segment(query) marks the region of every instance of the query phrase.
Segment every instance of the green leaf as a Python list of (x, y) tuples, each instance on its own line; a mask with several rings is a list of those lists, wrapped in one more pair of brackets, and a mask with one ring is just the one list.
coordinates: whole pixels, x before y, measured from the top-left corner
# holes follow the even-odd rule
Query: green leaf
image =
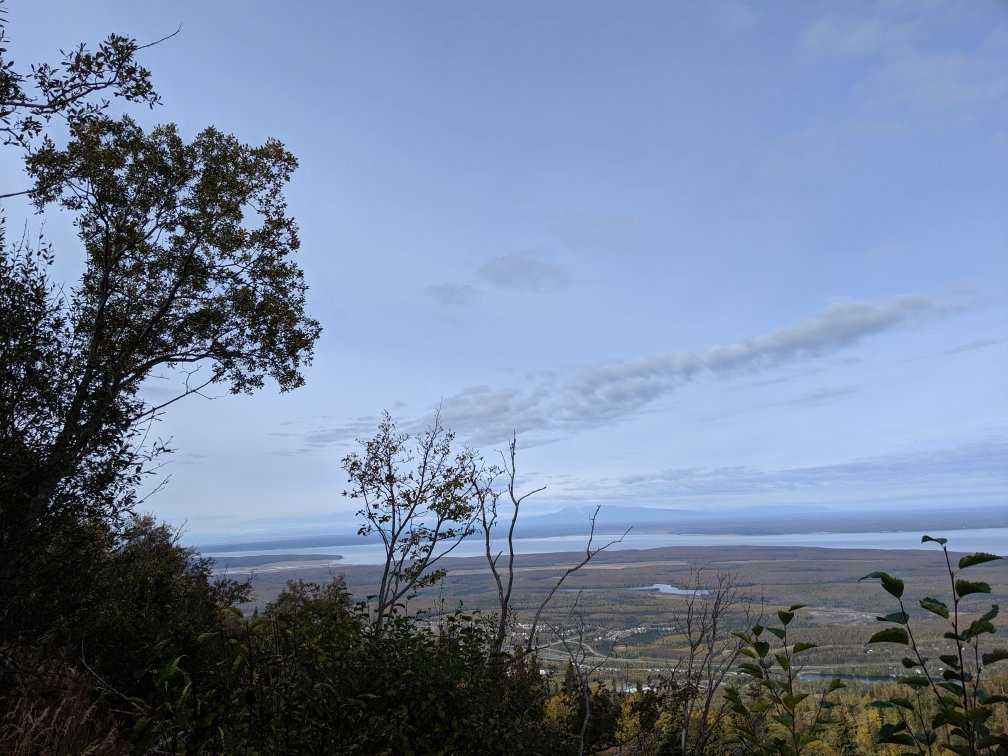
[(1008, 660), (1008, 649), (1000, 648), (987, 653), (982, 654), (982, 662), (985, 667), (996, 662)]
[(921, 543), (930, 542), (934, 542), (939, 544), (943, 546), (947, 543), (947, 539), (943, 538), (936, 538), (926, 535), (924, 535), (921, 540)]
[(967, 718), (963, 712), (953, 709), (946, 708), (939, 711), (934, 717), (932, 721), (932, 726), (936, 728), (946, 725), (962, 727), (968, 726), (968, 722)]
[(959, 660), (957, 656), (953, 655), (941, 655), (937, 658), (941, 661), (948, 666), (953, 667), (957, 669), (959, 668)]
[(915, 660), (908, 657), (903, 657), (901, 661), (904, 668), (909, 669), (913, 669), (917, 668), (921, 666), (918, 661)]
[(738, 670), (752, 677), (760, 679), (764, 677), (764, 671), (759, 665), (751, 663), (743, 663), (738, 666)]
[(996, 618), (999, 612), (999, 605), (994, 604), (989, 611), (982, 615), (982, 619), (990, 621)]
[(779, 639), (783, 641), (786, 637), (786, 632), (781, 628), (767, 628), (768, 631)]
[(787, 611), (794, 613), (803, 608), (807, 605), (804, 604), (796, 604), (790, 606)]
[(890, 697), (890, 702), (895, 705), (906, 710), (914, 711), (914, 707), (911, 701), (904, 697)]
[(908, 676), (900, 677), (897, 682), (900, 684), (915, 688), (924, 688), (929, 687), (930, 683), (927, 677), (923, 675), (917, 676)]
[(977, 743), (978, 747), (982, 749), (987, 748), (991, 748), (994, 746), (1001, 746), (1003, 751), (1008, 751), (1008, 735), (998, 733), (1000, 734), (987, 735), (979, 739)]
[(980, 618), (972, 622), (965, 634), (966, 639), (969, 640), (974, 638), (984, 633), (995, 633), (996, 630), (992, 623), (982, 618)]
[(829, 693), (839, 689), (848, 687), (843, 681), (838, 678), (835, 678), (831, 680), (826, 692)]
[(902, 723), (897, 724), (883, 724), (880, 728), (876, 736), (876, 742), (880, 744), (895, 744), (911, 746), (917, 746), (911, 735), (903, 731), (906, 729), (906, 725)]
[(965, 744), (949, 742), (944, 744), (944, 747), (953, 752), (959, 754), (962, 756), (970, 756), (973, 752), (968, 745)]
[(959, 701), (958, 700), (962, 694), (962, 685), (959, 683), (946, 678), (945, 681), (936, 683), (936, 686), (953, 694), (954, 698), (951, 703), (951, 706), (958, 705)]
[(978, 552), (962, 557), (959, 561), (958, 565), (960, 569), (964, 569), (968, 567), (996, 560), (1002, 559), (1002, 557), (992, 554), (984, 552)]
[(984, 722), (993, 714), (993, 710), (989, 707), (985, 706), (980, 706), (966, 711), (965, 716), (971, 722)]
[(793, 713), (801, 702), (808, 697), (809, 694), (805, 693), (798, 693), (796, 694), (787, 694), (782, 697), (782, 701), (785, 707), (788, 711)]
[(148, 729), (151, 723), (151, 718), (146, 716), (141, 716), (135, 723), (132, 729), (132, 737), (136, 739), (140, 738)]
[(901, 611), (882, 616), (877, 616), (876, 621), (893, 623), (905, 625), (908, 624), (909, 617), (906, 613)]
[(895, 627), (883, 630), (872, 635), (868, 642), (869, 644), (874, 643), (888, 642), (909, 645), (909, 637), (907, 631), (902, 628)]
[(868, 579), (876, 578), (880, 580), (883, 587), (890, 594), (897, 598), (901, 598), (904, 590), (904, 584), (902, 580), (895, 578), (884, 572), (874, 572), (861, 578), (858, 582)]
[(979, 593), (990, 593), (991, 589), (988, 583), (980, 581), (969, 581), (960, 579), (955, 581), (955, 590), (957, 595), (961, 597), (968, 595)]
[(775, 657), (779, 666), (785, 671), (788, 671), (790, 668), (790, 663), (788, 659), (785, 655), (781, 654), (775, 654)]
[(923, 609), (947, 619), (949, 616), (949, 611), (947, 605), (938, 599), (928, 597), (920, 600), (920, 605)]
[(800, 642), (795, 644), (792, 650), (792, 654), (797, 654), (810, 649), (818, 647), (815, 643), (804, 642)]
[(783, 626), (787, 626), (794, 618), (794, 612), (790, 611), (778, 611), (777, 613), (780, 621)]

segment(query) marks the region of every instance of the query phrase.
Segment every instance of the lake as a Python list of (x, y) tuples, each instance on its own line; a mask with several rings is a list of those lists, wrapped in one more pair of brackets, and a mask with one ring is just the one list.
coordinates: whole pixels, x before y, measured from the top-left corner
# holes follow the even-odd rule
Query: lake
[(650, 591), (656, 591), (663, 594), (676, 595), (684, 595), (688, 596), (695, 595), (708, 595), (709, 591), (705, 589), (695, 588), (685, 589), (662, 583), (655, 583), (649, 586), (632, 587), (631, 590)]
[[(941, 551), (935, 543), (920, 544), (921, 533), (917, 531), (900, 532), (776, 534), (772, 535), (713, 534), (628, 534), (620, 543), (612, 545), (609, 550), (644, 549), (664, 547), (744, 546), (814, 547), (848, 549), (928, 549)], [(983, 551), (1003, 555), (1008, 554), (1008, 528), (989, 528), (985, 529), (964, 529), (929, 533), (949, 539), (949, 549), (959, 552)], [(327, 546), (299, 549), (286, 547), (274, 551), (279, 554), (339, 554), (343, 557), (335, 564), (380, 564), (384, 558), (383, 548), (377, 543), (361, 543), (352, 545)], [(579, 536), (515, 539), (516, 553), (526, 554), (572, 552), (584, 551), (586, 536)], [(473, 538), (464, 542), (452, 552), (452, 556), (471, 557), (483, 555), (483, 540)], [(216, 551), (207, 553), (223, 562), (229, 556), (270, 555), (274, 550), (256, 551)], [(612, 536), (596, 535), (595, 545), (605, 544)]]

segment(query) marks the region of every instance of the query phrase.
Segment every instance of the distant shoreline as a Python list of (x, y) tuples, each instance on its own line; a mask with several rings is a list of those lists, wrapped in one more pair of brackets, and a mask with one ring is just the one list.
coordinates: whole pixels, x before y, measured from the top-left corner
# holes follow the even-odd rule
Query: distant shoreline
[[(926, 531), (828, 532), (763, 535), (721, 534), (675, 534), (650, 532), (630, 533), (619, 542), (611, 545), (609, 552), (670, 547), (687, 548), (755, 546), (785, 548), (807, 547), (844, 550), (861, 549), (880, 550), (935, 549), (934, 544), (921, 544), (921, 537)], [(206, 553), (220, 565), (241, 568), (279, 563), (331, 561), (339, 560), (340, 565), (364, 565), (382, 563), (385, 553), (381, 543), (361, 540), (356, 544), (339, 545), (341, 556), (328, 554), (326, 547), (299, 548), (287, 542), (279, 549), (242, 550), (238, 544), (233, 545), (234, 552), (222, 551)], [(1008, 528), (934, 529), (929, 535), (948, 537), (951, 552), (985, 551), (1003, 555), (1008, 545)], [(516, 554), (556, 554), (583, 551), (587, 534), (531, 538), (515, 538)], [(485, 547), (481, 538), (464, 542), (452, 553), (452, 557), (480, 557)], [(605, 535), (596, 532), (595, 537), (599, 545), (610, 539)]]
[(337, 554), (321, 554), (305, 553), (297, 554), (288, 553), (280, 554), (240, 555), (233, 556), (229, 555), (208, 555), (214, 562), (215, 571), (220, 571), (232, 568), (240, 568), (255, 567), (270, 564), (286, 562), (313, 563), (323, 561), (335, 561), (342, 560), (344, 556)]

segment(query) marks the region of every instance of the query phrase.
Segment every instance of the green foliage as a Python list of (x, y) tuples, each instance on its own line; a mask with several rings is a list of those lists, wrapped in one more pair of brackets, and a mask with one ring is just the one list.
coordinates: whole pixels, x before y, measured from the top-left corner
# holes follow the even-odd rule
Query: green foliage
[(47, 63), (32, 65), (27, 71), (15, 69), (14, 62), (6, 57), (6, 11), (0, 3), (0, 131), (5, 145), (16, 145), (28, 150), (54, 117), (73, 123), (96, 117), (108, 109), (113, 98), (128, 102), (145, 104), (151, 107), (160, 102), (150, 78), (150, 72), (138, 63), (135, 56), (141, 48), (136, 41), (116, 34), (110, 35), (94, 51), (82, 43), (64, 53), (60, 62), (54, 65)]
[(250, 600), (249, 583), (213, 578), (211, 560), (199, 557), (194, 550), (180, 546), (175, 532), (149, 515), (132, 518), (117, 539), (98, 577), (100, 592), (82, 629), (79, 650), (84, 662), (93, 667), (107, 686), (147, 700), (164, 688), (164, 680), (150, 669), (181, 658), (198, 680), (212, 661), (212, 652), (199, 639), (204, 633), (219, 633), (232, 613), (230, 606)]
[[(836, 678), (816, 697), (810, 700), (810, 694), (798, 690), (797, 681), (800, 669), (798, 655), (815, 647), (812, 643), (794, 643), (789, 641), (788, 628), (802, 605), (793, 605), (788, 609), (777, 612), (780, 627), (767, 627), (757, 623), (747, 632), (738, 631), (734, 633), (743, 643), (741, 654), (749, 659), (738, 666), (739, 673), (751, 679), (747, 696), (735, 686), (725, 686), (725, 695), (736, 718), (736, 732), (741, 745), (748, 751), (765, 754), (782, 754), (796, 756), (806, 750), (809, 745), (818, 741), (830, 719), (825, 715), (832, 704), (828, 695), (846, 686)], [(771, 635), (776, 640), (767, 640), (763, 633)]]
[[(47, 276), (52, 254), (44, 244), (32, 248), (23, 241), (11, 247), (5, 243), (4, 227), (0, 221), (0, 374), (4, 377), (0, 384), (0, 596), (0, 647), (28, 642), (32, 647), (58, 641), (86, 608), (94, 590), (90, 582), (111, 538), (104, 514), (130, 506), (138, 459), (131, 446), (132, 436), (119, 420), (130, 404), (122, 395), (112, 402), (109, 422), (91, 431), (89, 444), (78, 449), (74, 474), (63, 476), (58, 485), (52, 484), (53, 452), (72, 398), (74, 334), (63, 299)], [(40, 489), (48, 506), (38, 506)]]
[[(8, 246), (0, 227), (0, 418), (0, 595), (0, 646), (34, 643), (54, 618), (81, 613), (104, 541), (134, 505), (137, 481), (164, 446), (144, 443), (150, 424), (167, 405), (213, 384), (225, 384), (234, 392), (252, 392), (272, 378), (283, 392), (300, 386), (321, 326), (305, 312), (305, 282), (293, 256), (299, 246), (296, 223), (288, 214), (283, 192), (297, 161), (275, 139), (255, 147), (210, 127), (187, 142), (170, 123), (147, 131), (128, 117), (111, 118), (107, 96), (153, 105), (158, 101), (147, 71), (133, 58), (141, 48), (134, 41), (113, 35), (94, 52), (81, 45), (55, 66), (41, 64), (21, 72), (0, 48), (0, 133), (23, 154), (29, 188), (2, 196), (27, 193), (39, 210), (55, 203), (73, 215), (84, 259), (84, 273), (76, 285), (62, 286), (47, 277), (53, 254), (44, 241)], [(145, 400), (139, 387), (157, 371), (174, 372), (177, 394), (158, 404)], [(39, 588), (49, 583), (48, 608), (39, 598)], [(66, 129), (46, 130), (54, 118)], [(0, 13), (0, 44), (6, 30)]]
[(200, 678), (187, 658), (167, 657), (148, 674), (161, 689), (138, 701), (132, 732), (135, 745), (145, 749), (230, 752), (238, 749), (266, 753), (470, 753), (559, 752), (563, 736), (545, 721), (543, 707), (547, 691), (532, 657), (516, 661), (492, 652), (492, 625), (479, 617), (458, 614), (429, 618), (395, 616), (380, 636), (372, 632), (366, 605), (353, 603), (340, 579), (327, 586), (295, 582), (261, 615), (241, 624), (237, 634), (221, 630), (200, 639), (212, 652), (204, 663), (211, 673)]
[(442, 426), (438, 414), (429, 427), (412, 439), (408, 434), (399, 432), (389, 413), (385, 412), (373, 439), (361, 443), (363, 453), (352, 452), (342, 460), (350, 487), (343, 495), (362, 503), (358, 515), (364, 518), (358, 531), (363, 536), (378, 534), (385, 548), (384, 570), (375, 603), (373, 624), (379, 635), (392, 618), (398, 604), (414, 590), (437, 582), (445, 574), (434, 566), (464, 539), (474, 533), (481, 485), (493, 472), (484, 472), (481, 458), (471, 449), (453, 450), (454, 433)]
[[(553, 708), (553, 719), (559, 730), (562, 747), (555, 752), (576, 754), (601, 752), (616, 746), (619, 742), (618, 735), (621, 713), (621, 704), (615, 692), (607, 689), (603, 683), (590, 683), (584, 670), (579, 670), (573, 660), (569, 660)], [(637, 713), (645, 719), (644, 726), (653, 729), (658, 715), (659, 702), (655, 696), (638, 698)]]
[[(1000, 648), (981, 654), (981, 637), (997, 632), (993, 622), (1000, 609), (994, 604), (986, 613), (971, 620), (960, 603), (968, 596), (990, 593), (990, 586), (985, 582), (958, 578), (959, 570), (997, 560), (1001, 557), (982, 552), (961, 557), (956, 570), (952, 565), (945, 540), (924, 535), (922, 542), (936, 542), (943, 551), (951, 588), (951, 607), (939, 599), (927, 597), (918, 602), (922, 609), (949, 621), (949, 629), (943, 636), (950, 643), (946, 653), (938, 654), (939, 668), (925, 655), (914, 636), (910, 619), (902, 600), (902, 583), (881, 572), (872, 573), (861, 580), (880, 578), (884, 588), (899, 601), (900, 612), (877, 619), (902, 625), (873, 634), (868, 643), (897, 643), (908, 647), (911, 655), (902, 660), (907, 673), (899, 682), (911, 692), (909, 696), (893, 695), (872, 705), (893, 713), (895, 721), (883, 724), (877, 735), (877, 743), (905, 746), (913, 752), (930, 752), (938, 744), (954, 753), (974, 754), (1008, 750), (1008, 736), (992, 732), (990, 725), (996, 711), (1008, 701), (1004, 696), (987, 694), (981, 684), (988, 666), (1008, 659), (1008, 649)], [(901, 590), (895, 592), (890, 588), (897, 582)]]

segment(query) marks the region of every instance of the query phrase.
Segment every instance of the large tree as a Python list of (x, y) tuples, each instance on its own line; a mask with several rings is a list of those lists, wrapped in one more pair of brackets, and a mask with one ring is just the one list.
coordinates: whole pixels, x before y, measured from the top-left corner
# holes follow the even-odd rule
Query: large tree
[[(131, 507), (136, 479), (157, 448), (145, 442), (144, 428), (165, 406), (217, 383), (244, 394), (260, 388), (269, 377), (284, 391), (300, 386), (321, 326), (305, 311), (306, 284), (293, 256), (299, 246), (296, 224), (287, 212), (283, 190), (297, 162), (275, 139), (255, 147), (210, 127), (187, 141), (172, 124), (145, 129), (129, 117), (111, 117), (108, 96), (154, 105), (158, 101), (147, 71), (135, 61), (140, 44), (112, 35), (94, 52), (80, 45), (55, 66), (35, 65), (23, 72), (3, 56), (3, 17), (0, 13), (0, 128), (10, 149), (23, 150), (26, 188), (0, 186), (0, 196), (27, 193), (39, 210), (54, 204), (73, 214), (85, 265), (81, 279), (70, 287), (49, 280), (52, 253), (44, 243), (7, 243), (0, 227), (0, 422), (0, 596), (0, 645), (22, 632), (38, 632), (41, 587), (28, 575), (57, 572), (68, 532), (110, 524)], [(166, 377), (179, 391), (153, 403), (141, 389), (153, 377)], [(61, 142), (45, 128), (55, 118), (63, 123)]]

